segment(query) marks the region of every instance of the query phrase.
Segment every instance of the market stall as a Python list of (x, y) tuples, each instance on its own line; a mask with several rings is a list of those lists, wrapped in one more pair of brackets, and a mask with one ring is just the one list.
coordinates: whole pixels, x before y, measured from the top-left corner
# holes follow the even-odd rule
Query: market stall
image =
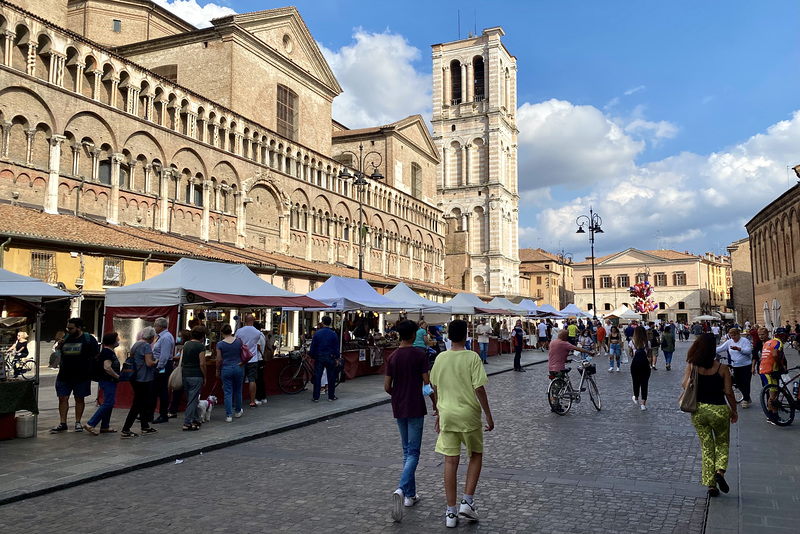
[(574, 303), (570, 303), (560, 311), (561, 315), (565, 317), (591, 318), (594, 316), (591, 312), (586, 311), (586, 312), (577, 307)]
[(439, 325), (449, 321), (452, 315), (452, 308), (449, 304), (438, 303), (427, 299), (419, 295), (404, 283), (401, 282), (383, 296), (395, 302), (414, 307), (405, 309), (408, 319), (419, 321), (422, 316), (429, 325)]
[(537, 317), (550, 318), (564, 318), (564, 315), (560, 311), (555, 309), (552, 305), (548, 304), (544, 304), (538, 307), (537, 312)]
[[(18, 330), (24, 331), (34, 327), (35, 348), (33, 357), (34, 374), (32, 379), (15, 379), (13, 374), (7, 377), (3, 371), (0, 383), (0, 439), (14, 437), (16, 433), (15, 413), (19, 410), (27, 410), (36, 416), (38, 412), (38, 395), (41, 336), (41, 321), (43, 314), (42, 299), (64, 299), (72, 297), (67, 293), (57, 289), (38, 279), (17, 274), (0, 268), (0, 303), (2, 310), (0, 317), (0, 338), (4, 343), (7, 339), (12, 342)], [(2, 344), (4, 358), (7, 345)], [(34, 436), (36, 425), (34, 420)]]
[(627, 307), (623, 305), (616, 309), (602, 316), (605, 319), (616, 319), (620, 322), (628, 322), (636, 320), (641, 320), (641, 316), (637, 313)]
[[(454, 315), (474, 316), (477, 315), (501, 315), (505, 316), (511, 313), (507, 310), (491, 306), (483, 301), (476, 295), (468, 293), (459, 293), (446, 303), (452, 307), (452, 311)], [(501, 347), (497, 336), (490, 336), (490, 340), (488, 350), (488, 355), (493, 356), (501, 353)], [(504, 341), (506, 351), (510, 351), (510, 342)], [(470, 337), (474, 339), (474, 323), (470, 330)]]

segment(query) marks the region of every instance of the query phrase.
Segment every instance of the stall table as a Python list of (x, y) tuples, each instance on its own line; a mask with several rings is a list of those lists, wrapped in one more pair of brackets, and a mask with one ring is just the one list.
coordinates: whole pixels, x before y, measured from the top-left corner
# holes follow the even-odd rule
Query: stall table
[(15, 412), (21, 410), (27, 410), (34, 414), (39, 413), (36, 397), (34, 382), (29, 380), (8, 380), (0, 383), (0, 440), (7, 439), (13, 439), (16, 435), (16, 427)]

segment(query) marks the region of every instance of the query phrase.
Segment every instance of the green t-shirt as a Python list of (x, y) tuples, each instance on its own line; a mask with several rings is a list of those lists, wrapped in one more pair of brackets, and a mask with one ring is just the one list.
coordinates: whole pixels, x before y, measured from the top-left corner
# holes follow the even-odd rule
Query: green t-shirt
[(578, 326), (575, 324), (571, 324), (567, 327), (568, 335), (568, 336), (573, 338), (578, 336)]
[(430, 382), (437, 387), (437, 407), (439, 415), (439, 423), (441, 431), (458, 432), (468, 432), (482, 428), (481, 409), (474, 390), (488, 383), (488, 379), (481, 360), (478, 354), (470, 350), (458, 351), (449, 350), (438, 354), (430, 374)]

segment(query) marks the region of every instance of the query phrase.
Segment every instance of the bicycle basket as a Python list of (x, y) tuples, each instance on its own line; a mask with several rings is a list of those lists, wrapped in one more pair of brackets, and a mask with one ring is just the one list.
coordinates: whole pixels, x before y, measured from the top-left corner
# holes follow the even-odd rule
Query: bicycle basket
[(301, 361), (302, 357), (302, 352), (298, 351), (292, 351), (288, 353), (288, 357), (290, 361), (290, 363), (298, 363)]
[(596, 374), (597, 369), (595, 364), (590, 364), (583, 368), (579, 368), (579, 371), (582, 375), (584, 370), (585, 369), (588, 375), (592, 375)]

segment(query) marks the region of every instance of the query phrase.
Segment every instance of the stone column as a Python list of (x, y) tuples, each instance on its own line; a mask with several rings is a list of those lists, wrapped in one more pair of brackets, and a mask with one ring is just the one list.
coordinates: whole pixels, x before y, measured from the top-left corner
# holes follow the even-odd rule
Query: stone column
[(54, 53), (50, 53), (50, 58), (51, 66), (48, 76), (48, 83), (60, 85), (58, 82), (60, 70), (61, 72), (62, 57)]
[(102, 71), (96, 70), (93, 72), (94, 76), (92, 98), (95, 100), (99, 100), (100, 91), (100, 87), (102, 83)]
[(215, 201), (214, 203), (216, 211), (223, 211), (221, 206), (220, 204), (221, 190), (221, 186), (219, 185), (214, 188)]
[(126, 112), (133, 115), (138, 115), (138, 97), (139, 91), (130, 85), (128, 85), (127, 90), (127, 101)]
[(365, 220), (365, 225), (364, 227), (366, 231), (363, 240), (363, 270), (366, 272), (371, 270), (371, 253), (372, 247), (373, 229), (367, 225)]
[(26, 68), (26, 73), (32, 76), (35, 76), (36, 56), (36, 52), (38, 47), (37, 43), (29, 42), (28, 45)]
[(463, 151), (464, 153), (464, 172), (465, 176), (464, 181), (465, 185), (472, 185), (472, 175), (471, 171), (472, 157), (472, 144), (465, 144)]
[(210, 140), (210, 144), (216, 147), (219, 147), (219, 125), (217, 124), (212, 124), (212, 135)]
[(153, 166), (149, 162), (143, 166), (144, 172), (144, 182), (143, 191), (146, 193), (150, 193), (151, 189), (152, 173)]
[(246, 208), (244, 200), (244, 195), (242, 191), (238, 191), (234, 194), (234, 198), (236, 209), (236, 215), (237, 219), (236, 224), (237, 229), (236, 246), (241, 247), (245, 247), (246, 235), (246, 217), (245, 219)]
[(119, 182), (120, 164), (125, 158), (124, 154), (120, 153), (114, 153), (111, 157), (111, 192), (109, 200), (109, 209), (107, 219), (107, 223), (118, 225), (119, 223), (119, 207), (120, 187)]
[(197, 139), (197, 115), (193, 113), (189, 112), (187, 115), (188, 124), (187, 127), (187, 135), (193, 138)]
[(444, 146), (442, 148), (442, 157), (441, 161), (442, 169), (442, 182), (440, 185), (441, 188), (447, 188), (449, 185), (449, 160), (448, 162), (449, 151), (448, 147)]
[(73, 157), (72, 176), (78, 176), (80, 172), (80, 157), (81, 145), (76, 143), (76, 144), (72, 145), (71, 149), (73, 153)]
[(287, 216), (284, 214), (279, 215), (279, 235), (280, 251), (285, 254), (288, 250), (290, 245), (290, 232), (289, 225), (287, 221)]
[(452, 93), (451, 80), (450, 67), (446, 66), (443, 70), (443, 77), (444, 75), (443, 85), (444, 89), (443, 93), (443, 107), (450, 106), (452, 101)]
[(381, 261), (381, 276), (387, 276), (388, 272), (387, 273), (388, 267), (388, 255), (387, 251), (388, 247), (388, 232), (384, 232), (383, 235), (382, 258)]
[(466, 102), (467, 96), (467, 80), (466, 82), (467, 74), (467, 69), (466, 64), (461, 64), (461, 94), (457, 96), (461, 98), (462, 103)]
[(97, 149), (92, 146), (91, 151), (92, 163), (92, 167), (90, 181), (95, 182), (99, 182), (99, 161), (100, 149)]
[(3, 32), (4, 46), (3, 64), (10, 67), (12, 64), (12, 59), (13, 42), (15, 35), (14, 33), (10, 31)]
[(35, 139), (36, 129), (30, 129), (25, 131), (26, 137), (26, 164), (31, 166), (32, 160), (33, 144)]
[(54, 214), (58, 214), (58, 192), (61, 149), (61, 144), (66, 138), (65, 136), (53, 134), (50, 139), (49, 168), (49, 173), (46, 193), (45, 197), (44, 208), (46, 213)]
[[(336, 226), (335, 219), (330, 219), (326, 218), (324, 221), (326, 233), (328, 236), (328, 256), (327, 260), (329, 264), (335, 263), (336, 259), (336, 248), (335, 244), (336, 240)], [(330, 228), (331, 230), (330, 232), (326, 231)]]
[(2, 138), (0, 144), (0, 159), (7, 159), (8, 155), (10, 140), (10, 133), (12, 126), (12, 122), (8, 121), (4, 121), (0, 127), (2, 134)]
[(474, 71), (473, 62), (466, 63), (466, 85), (467, 83), (466, 92), (466, 97), (468, 102), (474, 102)]
[(159, 179), (160, 199), (159, 228), (157, 229), (163, 232), (168, 232), (169, 228), (170, 213), (169, 204), (169, 183), (172, 177), (170, 168), (162, 168)]
[(141, 188), (136, 188), (135, 186), (137, 182), (136, 175), (136, 169), (140, 161), (133, 159), (129, 164), (130, 173), (129, 176), (129, 181), (128, 188), (132, 191), (141, 191)]
[[(80, 94), (82, 93), (83, 79), (84, 78), (83, 73), (86, 65), (78, 63), (76, 66), (76, 72), (75, 85), (74, 89), (76, 93)], [(66, 89), (71, 89), (70, 87)]]
[(305, 259), (312, 260), (312, 234), (313, 220), (309, 221), (308, 215), (308, 211), (300, 209), (301, 219), (305, 221), (306, 237), (306, 246)]
[(285, 153), (281, 153), (283, 154), (280, 154), (280, 168), (279, 170), (284, 173), (287, 173), (287, 156)]
[(210, 208), (211, 184), (209, 180), (203, 180), (203, 205), (201, 229), (200, 238), (204, 241), (209, 241), (210, 223)]

